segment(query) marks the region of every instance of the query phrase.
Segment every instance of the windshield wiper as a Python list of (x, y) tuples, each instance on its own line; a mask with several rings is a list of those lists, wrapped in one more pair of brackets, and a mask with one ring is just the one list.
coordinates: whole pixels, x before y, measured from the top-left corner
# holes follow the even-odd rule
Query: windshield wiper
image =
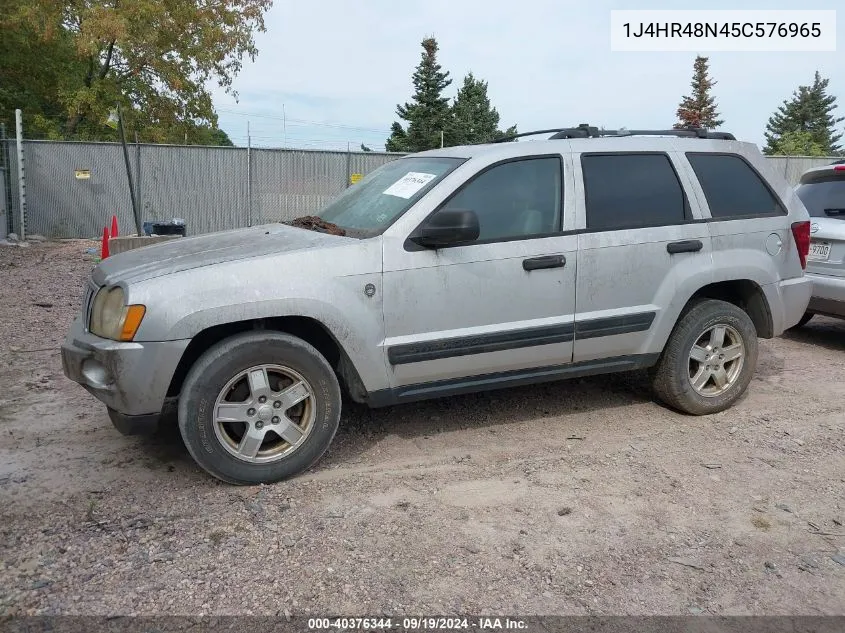
[(831, 208), (827, 209), (824, 209), (824, 213), (829, 216), (845, 216), (845, 208)]
[(335, 224), (326, 221), (316, 216), (311, 215), (298, 217), (285, 224), (295, 227), (307, 229), (338, 236), (346, 236), (346, 230)]

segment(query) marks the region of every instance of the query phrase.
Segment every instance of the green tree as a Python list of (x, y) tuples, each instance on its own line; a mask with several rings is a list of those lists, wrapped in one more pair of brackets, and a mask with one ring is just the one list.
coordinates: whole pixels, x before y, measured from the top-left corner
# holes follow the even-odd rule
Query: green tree
[(500, 116), (496, 108), (492, 107), (488, 94), (488, 82), (478, 79), (470, 72), (464, 79), (463, 85), (459, 90), (451, 108), (450, 119), (446, 133), (446, 144), (450, 146), (490, 142), (497, 139), (518, 133), (515, 125), (502, 132), (499, 128)]
[(438, 45), (434, 37), (423, 39), (421, 44), (423, 48), (421, 60), (413, 74), (412, 80), (415, 90), (411, 101), (396, 107), (396, 114), (407, 123), (407, 130), (398, 122), (394, 122), (390, 136), (386, 142), (386, 151), (401, 152), (415, 152), (441, 147), (441, 134), (444, 134), (450, 118), (449, 98), (443, 96), (443, 92), (452, 82), (447, 71), (443, 71), (437, 60)]
[(765, 136), (767, 143), (763, 153), (770, 154), (778, 154), (782, 138), (789, 138), (790, 133), (806, 132), (812, 140), (813, 145), (820, 146), (823, 155), (836, 155), (840, 150), (838, 143), (843, 134), (836, 134), (836, 127), (845, 117), (835, 117), (832, 112), (837, 108), (836, 97), (827, 93), (829, 79), (823, 77), (816, 71), (812, 86), (799, 86), (790, 99), (783, 102), (767, 123)]
[(690, 127), (697, 128), (715, 129), (724, 124), (723, 120), (719, 119), (715, 99), (711, 94), (711, 90), (717, 83), (709, 77), (709, 58), (697, 55), (693, 67), (693, 78), (691, 82), (692, 91), (690, 96), (683, 96), (676, 113), (678, 120), (674, 125), (675, 130)]
[[(116, 102), (122, 104), (127, 130), (138, 130), (145, 141), (180, 142), (204, 127), (215, 129), (217, 121), (208, 86), (213, 80), (232, 94), (232, 80), (241, 68), (244, 57), (255, 57), (254, 32), (264, 30), (264, 14), (273, 0), (83, 0), (0, 0), (4, 41), (9, 33), (30, 43), (10, 61), (0, 58), (0, 76), (6, 85), (6, 75), (19, 76), (22, 68), (34, 75), (18, 89), (31, 97), (29, 103), (19, 104), (22, 94), (0, 94), (0, 115), (7, 120), (9, 108), (26, 107), (32, 125), (38, 126), (38, 115), (52, 126), (48, 132), (63, 138), (111, 140), (115, 133), (103, 124)], [(38, 54), (40, 49), (47, 50), (47, 65)], [(3, 53), (12, 45), (3, 41)]]
[(194, 139), (191, 144), (214, 146), (221, 146), (234, 147), (234, 144), (225, 131), (219, 128), (206, 126), (197, 126)]
[(365, 144), (361, 143), (360, 148), (362, 152), (372, 152), (373, 150), (367, 146)]
[(815, 140), (810, 132), (805, 130), (786, 131), (774, 141), (771, 154), (777, 155), (796, 156), (824, 156), (828, 155), (823, 146)]

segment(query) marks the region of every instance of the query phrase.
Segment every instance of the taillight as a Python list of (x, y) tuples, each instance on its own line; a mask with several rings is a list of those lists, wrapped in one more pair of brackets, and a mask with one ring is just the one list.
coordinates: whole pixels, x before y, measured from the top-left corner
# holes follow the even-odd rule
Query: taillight
[(792, 222), (791, 229), (796, 245), (802, 269), (806, 269), (807, 258), (810, 250), (810, 221)]
[(834, 171), (845, 171), (845, 165), (838, 165), (833, 167)]

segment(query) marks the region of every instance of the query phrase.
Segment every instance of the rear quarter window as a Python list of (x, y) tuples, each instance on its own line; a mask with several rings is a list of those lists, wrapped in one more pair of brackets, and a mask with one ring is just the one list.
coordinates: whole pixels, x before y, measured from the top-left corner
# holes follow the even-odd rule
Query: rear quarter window
[(786, 214), (785, 209), (761, 177), (745, 160), (736, 155), (701, 153), (687, 153), (686, 156), (704, 192), (712, 218), (725, 219)]

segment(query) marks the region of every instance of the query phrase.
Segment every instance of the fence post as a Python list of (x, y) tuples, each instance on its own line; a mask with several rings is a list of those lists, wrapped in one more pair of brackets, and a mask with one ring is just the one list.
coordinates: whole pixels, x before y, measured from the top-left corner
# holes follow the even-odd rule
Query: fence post
[(143, 229), (143, 200), (141, 182), (141, 150), (137, 131), (134, 132), (136, 162), (135, 169), (136, 173), (135, 184), (138, 209), (138, 213), (140, 217)]
[(6, 147), (5, 124), (0, 122), (0, 187), (2, 187), (2, 191), (0, 191), (0, 240), (5, 240), (8, 230), (6, 180), (8, 176), (8, 162), (6, 159)]
[(22, 112), (19, 108), (15, 110), (16, 132), (17, 163), (18, 179), (19, 205), (19, 218), (20, 216), (19, 237), (20, 241), (24, 241), (26, 236), (26, 230), (25, 226), (26, 216), (26, 193), (24, 163), (23, 147)]
[(351, 170), (351, 149), (349, 141), (347, 147), (346, 173), (346, 179), (345, 188), (348, 188), (350, 186)]
[(247, 189), (248, 221), (247, 226), (252, 227), (252, 191), (251, 168), (251, 138), (249, 130), (249, 121), (247, 121)]

